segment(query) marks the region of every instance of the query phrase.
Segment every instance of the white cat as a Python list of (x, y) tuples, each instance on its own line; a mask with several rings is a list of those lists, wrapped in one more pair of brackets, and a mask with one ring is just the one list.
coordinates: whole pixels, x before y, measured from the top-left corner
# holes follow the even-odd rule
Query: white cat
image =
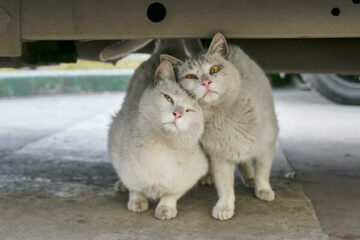
[(129, 200), (127, 206), (130, 211), (141, 212), (148, 209), (148, 199), (160, 199), (155, 212), (155, 216), (160, 219), (171, 219), (177, 216), (176, 204), (179, 198), (195, 185), (198, 180), (207, 173), (208, 161), (199, 144), (199, 140), (204, 130), (204, 121), (201, 108), (176, 82), (174, 72), (170, 63), (164, 60), (157, 68), (152, 86), (144, 91), (137, 105), (130, 105), (120, 111), (114, 118), (110, 128), (108, 146), (113, 165), (121, 180), (129, 190)]
[[(160, 55), (165, 53), (178, 57), (176, 58), (185, 59), (192, 56), (197, 52), (199, 52), (202, 48), (201, 42), (197, 39), (158, 39), (155, 43), (155, 48), (149, 59), (144, 62), (137, 68), (129, 82), (126, 92), (126, 96), (122, 106), (122, 109), (125, 111), (131, 110), (137, 108), (140, 99), (143, 93), (151, 83), (153, 79), (155, 71), (160, 63)], [(136, 50), (138, 46), (133, 45), (134, 49), (126, 49), (131, 52), (118, 52), (118, 55), (125, 56), (131, 53), (132, 50)], [(122, 45), (118, 44), (115, 46), (122, 48), (119, 50), (124, 50)], [(108, 49), (114, 52), (119, 49)]]
[[(184, 62), (173, 57), (164, 55), (160, 58), (169, 60), (177, 69), (177, 77), (180, 85), (197, 99), (203, 108), (205, 120), (205, 132), (200, 140), (211, 159), (211, 166), (219, 198), (212, 212), (214, 218), (222, 220), (230, 219), (234, 213), (234, 169), (237, 162), (240, 166), (245, 179), (250, 183), (253, 177), (256, 196), (261, 200), (272, 201), (275, 197), (269, 181), (271, 167), (278, 130), (271, 87), (266, 76), (258, 65), (252, 60), (239, 48), (235, 46), (228, 46), (224, 36), (218, 32), (214, 37), (207, 52)], [(254, 158), (254, 175), (250, 162)]]
[[(132, 111), (137, 108), (141, 97), (143, 93), (152, 82), (155, 71), (160, 63), (160, 55), (166, 53), (181, 59), (185, 59), (203, 50), (203, 49), (200, 39), (155, 39), (155, 47), (149, 59), (145, 61), (136, 69), (129, 82), (126, 92), (126, 96), (122, 105), (122, 111)], [(100, 59), (105, 60), (112, 60), (122, 58), (132, 53), (137, 51), (153, 40), (154, 39), (139, 39), (137, 40), (123, 40), (112, 45), (103, 50), (100, 55)], [(115, 185), (115, 190), (119, 192), (125, 192), (128, 190), (120, 180)], [(211, 181), (207, 180), (207, 184), (211, 184)]]

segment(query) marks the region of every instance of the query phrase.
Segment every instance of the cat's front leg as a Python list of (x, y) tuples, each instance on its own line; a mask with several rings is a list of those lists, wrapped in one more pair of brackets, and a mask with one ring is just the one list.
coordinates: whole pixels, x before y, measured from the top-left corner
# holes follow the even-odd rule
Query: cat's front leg
[(129, 200), (127, 204), (127, 206), (130, 211), (137, 212), (142, 212), (147, 210), (148, 208), (148, 200), (145, 195), (139, 192), (131, 191), (130, 189), (129, 194)]
[(162, 220), (166, 220), (175, 218), (177, 215), (177, 200), (180, 198), (182, 194), (176, 194), (172, 195), (167, 195), (162, 197), (159, 202), (156, 208), (155, 213), (155, 217)]
[(214, 179), (219, 198), (217, 202), (212, 211), (213, 218), (221, 220), (225, 220), (229, 219), (234, 215), (235, 205), (234, 182), (234, 178), (235, 162), (221, 159), (212, 158), (211, 160)]
[(270, 182), (270, 175), (273, 158), (274, 149), (275, 148), (271, 147), (258, 156), (254, 158), (255, 178), (254, 176), (255, 188), (255, 195), (260, 199), (266, 201), (273, 201), (275, 197), (275, 194), (271, 187)]

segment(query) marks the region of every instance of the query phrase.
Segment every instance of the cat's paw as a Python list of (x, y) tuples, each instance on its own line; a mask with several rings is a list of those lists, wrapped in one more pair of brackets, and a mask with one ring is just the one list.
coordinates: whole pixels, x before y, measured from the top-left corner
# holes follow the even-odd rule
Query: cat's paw
[(246, 188), (254, 188), (255, 186), (254, 179), (252, 178), (248, 178), (250, 179), (244, 179), (243, 183)]
[(146, 199), (132, 199), (134, 200), (129, 200), (127, 206), (130, 211), (137, 212), (143, 212), (147, 210), (148, 208), (148, 200)]
[(201, 185), (205, 186), (208, 185), (213, 185), (214, 181), (213, 183), (213, 179), (211, 175), (212, 174), (209, 174), (205, 175), (202, 179), (201, 177), (200, 184)]
[(275, 192), (270, 189), (264, 189), (260, 190), (256, 190), (255, 193), (256, 197), (261, 200), (268, 201), (273, 201), (275, 198)]
[(213, 208), (212, 213), (212, 217), (219, 220), (227, 220), (233, 217), (234, 213), (234, 207), (233, 207), (226, 205), (221, 205), (219, 206), (217, 205)]
[(114, 187), (115, 191), (116, 192), (120, 192), (124, 193), (128, 191), (127, 187), (126, 187), (120, 180), (116, 182)]
[(176, 208), (172, 208), (165, 206), (157, 206), (156, 210), (155, 211), (155, 217), (162, 220), (166, 220), (175, 218), (177, 215), (177, 210)]

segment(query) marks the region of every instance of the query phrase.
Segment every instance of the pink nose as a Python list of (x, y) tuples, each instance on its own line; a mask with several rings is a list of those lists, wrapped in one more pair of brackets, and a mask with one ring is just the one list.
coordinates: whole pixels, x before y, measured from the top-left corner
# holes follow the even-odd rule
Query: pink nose
[(182, 117), (182, 114), (176, 111), (174, 111), (173, 114), (175, 118), (175, 120), (176, 120)]
[(209, 87), (211, 83), (210, 79), (206, 78), (204, 78), (201, 83), (201, 85), (206, 86), (204, 87)]

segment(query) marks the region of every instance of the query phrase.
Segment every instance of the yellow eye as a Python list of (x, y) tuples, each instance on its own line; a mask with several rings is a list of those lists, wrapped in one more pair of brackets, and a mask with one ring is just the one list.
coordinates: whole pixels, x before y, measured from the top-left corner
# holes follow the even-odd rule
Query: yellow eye
[(209, 73), (212, 74), (213, 74), (219, 71), (220, 70), (220, 66), (216, 65), (215, 65), (211, 67)]
[(167, 101), (168, 101), (173, 104), (174, 104), (174, 102), (172, 98), (168, 95), (163, 93), (163, 95)]

